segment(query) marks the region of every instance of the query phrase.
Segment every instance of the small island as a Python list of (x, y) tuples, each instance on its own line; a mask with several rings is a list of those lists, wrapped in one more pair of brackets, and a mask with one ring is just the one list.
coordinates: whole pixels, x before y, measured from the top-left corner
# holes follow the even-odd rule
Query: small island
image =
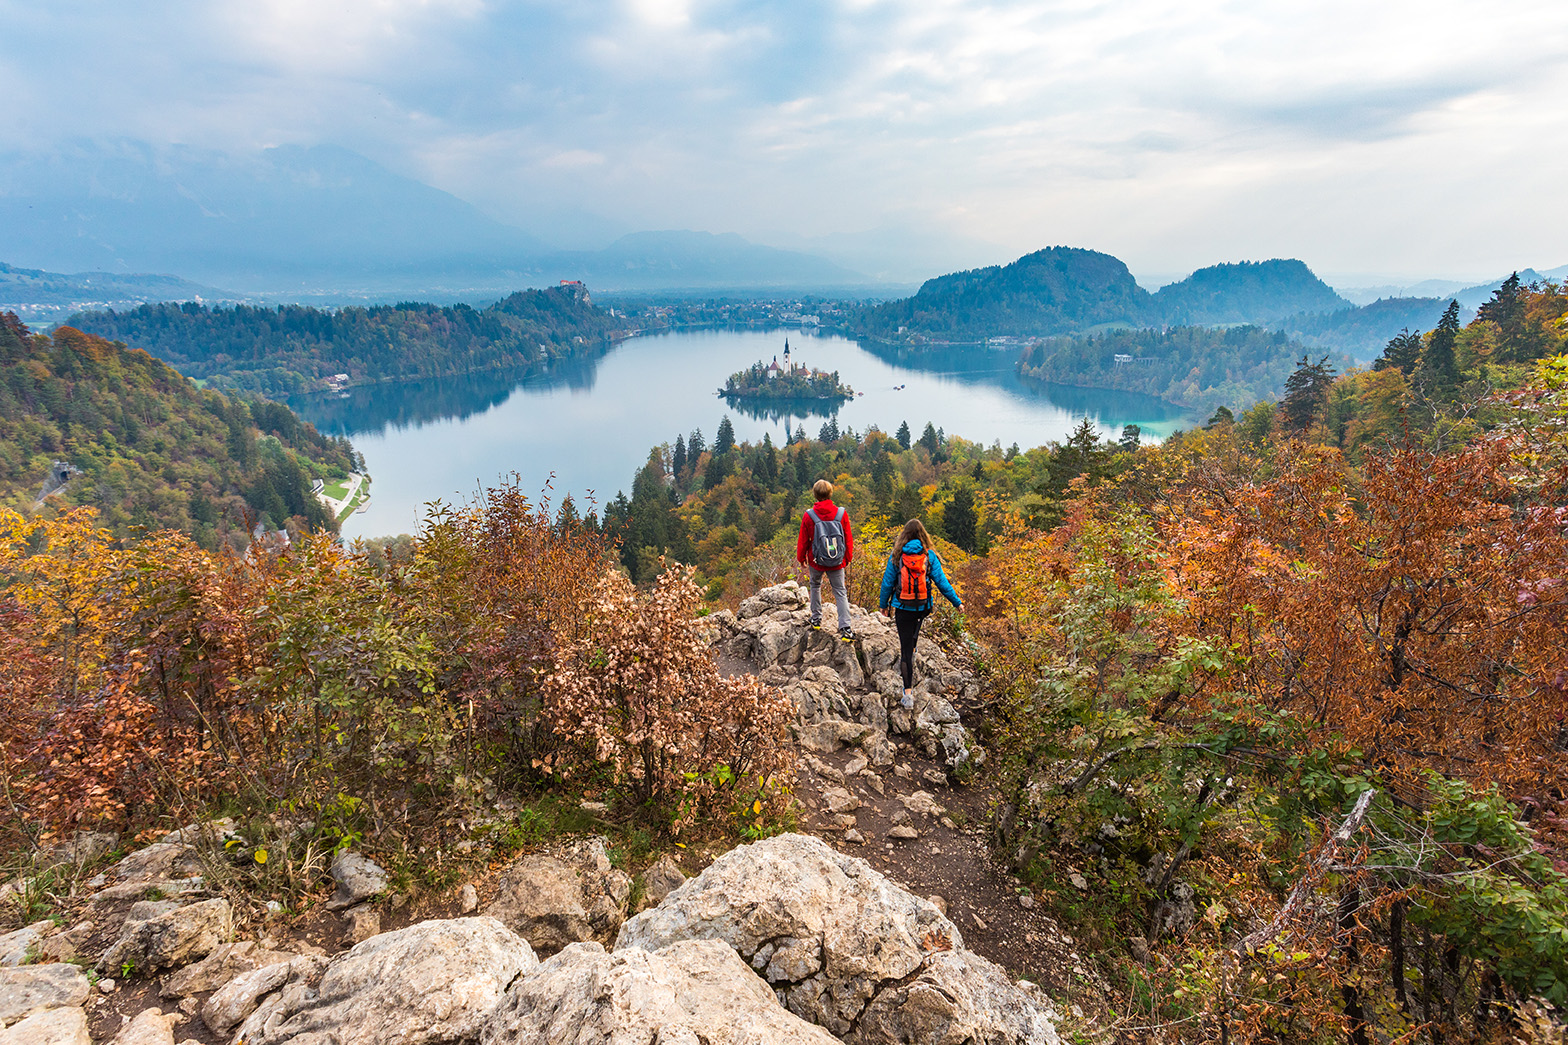
[(728, 399), (751, 400), (804, 400), (809, 399), (842, 401), (854, 397), (854, 391), (840, 381), (838, 371), (828, 372), (800, 365), (780, 365), (776, 358), (772, 363), (765, 364), (760, 360), (747, 369), (732, 374), (718, 394)]

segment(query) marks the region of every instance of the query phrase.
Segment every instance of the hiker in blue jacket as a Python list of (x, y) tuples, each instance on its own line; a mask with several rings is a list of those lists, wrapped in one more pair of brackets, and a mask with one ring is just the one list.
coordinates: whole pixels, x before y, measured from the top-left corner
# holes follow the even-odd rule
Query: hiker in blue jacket
[(884, 616), (891, 612), (899, 637), (903, 687), (902, 707), (913, 707), (913, 657), (921, 623), (934, 607), (933, 590), (938, 591), (956, 607), (962, 610), (962, 601), (948, 580), (926, 530), (917, 518), (906, 523), (885, 569), (881, 587), (880, 606)]

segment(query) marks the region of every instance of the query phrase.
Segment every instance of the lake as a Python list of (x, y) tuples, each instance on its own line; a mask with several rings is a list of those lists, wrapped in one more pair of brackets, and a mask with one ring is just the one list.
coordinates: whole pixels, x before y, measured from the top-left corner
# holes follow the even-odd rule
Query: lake
[[(417, 531), (426, 502), (463, 500), (514, 471), (526, 490), (539, 491), (554, 473), (553, 500), (572, 492), (583, 511), (590, 490), (600, 505), (629, 487), (652, 447), (699, 428), (710, 445), (722, 416), (730, 415), (738, 440), (760, 441), (767, 432), (778, 445), (799, 425), (814, 439), (831, 409), (841, 429), (894, 431), (906, 421), (916, 439), (928, 422), (972, 441), (1028, 449), (1064, 437), (1086, 416), (1108, 437), (1119, 437), (1125, 424), (1136, 423), (1151, 442), (1194, 423), (1194, 417), (1160, 399), (1129, 393), (1047, 385), (1019, 378), (1014, 369), (1016, 350), (1000, 351), (971, 346), (911, 352), (791, 329), (687, 331), (630, 339), (603, 353), (520, 379), (497, 373), (355, 388), (346, 397), (302, 396), (289, 404), (325, 433), (348, 436), (365, 458), (372, 481), (370, 507), (345, 521), (342, 533), (351, 539)], [(793, 362), (837, 372), (860, 395), (835, 409), (813, 402), (759, 411), (728, 405), (714, 393), (731, 373), (782, 354), (787, 337)]]

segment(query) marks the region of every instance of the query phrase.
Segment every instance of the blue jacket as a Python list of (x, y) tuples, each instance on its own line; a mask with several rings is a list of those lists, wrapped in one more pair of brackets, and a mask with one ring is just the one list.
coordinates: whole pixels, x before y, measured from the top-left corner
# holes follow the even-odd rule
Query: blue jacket
[[(913, 539), (904, 545), (901, 551), (890, 557), (886, 566), (881, 587), (879, 607), (918, 611), (932, 609), (934, 600), (928, 599), (922, 602), (907, 602), (896, 597), (902, 554), (919, 554), (923, 549), (920, 539)], [(961, 607), (961, 600), (946, 577), (937, 554), (932, 550), (927, 553), (929, 578), (936, 590), (941, 592), (955, 607)]]

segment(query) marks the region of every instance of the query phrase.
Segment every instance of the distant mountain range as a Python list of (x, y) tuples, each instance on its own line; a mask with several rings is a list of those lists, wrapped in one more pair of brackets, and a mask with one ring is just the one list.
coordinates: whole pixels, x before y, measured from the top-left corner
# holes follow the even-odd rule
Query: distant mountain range
[[(864, 308), (855, 318), (855, 331), (879, 339), (900, 342), (973, 342), (996, 337), (1028, 338), (1092, 334), (1114, 329), (1252, 325), (1286, 333), (1308, 347), (1340, 352), (1364, 360), (1375, 357), (1400, 330), (1425, 331), (1435, 326), (1451, 295), (1383, 298), (1358, 307), (1334, 291), (1298, 259), (1279, 259), (1210, 265), (1151, 294), (1137, 285), (1124, 263), (1109, 255), (1080, 248), (1051, 247), (1025, 256), (1012, 263), (951, 274), (926, 281), (914, 296)], [(1501, 285), (1499, 281), (1455, 291), (1467, 319)], [(1519, 276), (1526, 282), (1568, 274), (1567, 268), (1543, 273), (1523, 269)]]
[(147, 303), (174, 301), (229, 302), (241, 300), (239, 295), (173, 276), (98, 272), (65, 274), (18, 268), (0, 262), (0, 311), (13, 311), (25, 323), (49, 326), (74, 312), (105, 309), (126, 310)]
[(1191, 325), (1268, 324), (1299, 313), (1335, 311), (1354, 307), (1321, 281), (1301, 261), (1281, 259), (1209, 266), (1152, 294), (1139, 286), (1125, 264), (1113, 256), (1082, 248), (1049, 247), (1008, 263), (929, 279), (913, 297), (868, 308), (858, 317), (861, 329), (875, 337), (967, 341), (999, 336), (1032, 337), (1088, 332), (1099, 328)]
[(135, 141), (110, 144), (83, 143), (52, 155), (0, 155), (0, 258), (48, 270), (116, 273), (175, 272), (200, 283), (228, 287), (249, 297), (304, 300), (407, 295), (476, 300), (576, 277), (601, 290), (629, 290), (763, 287), (824, 288), (871, 285), (876, 281), (814, 255), (762, 247), (735, 236), (683, 231), (636, 233), (597, 251), (555, 251), (525, 231), (498, 222), (450, 194), (392, 172), (355, 152), (331, 146), (279, 146), (244, 158), (182, 147), (156, 148)]

